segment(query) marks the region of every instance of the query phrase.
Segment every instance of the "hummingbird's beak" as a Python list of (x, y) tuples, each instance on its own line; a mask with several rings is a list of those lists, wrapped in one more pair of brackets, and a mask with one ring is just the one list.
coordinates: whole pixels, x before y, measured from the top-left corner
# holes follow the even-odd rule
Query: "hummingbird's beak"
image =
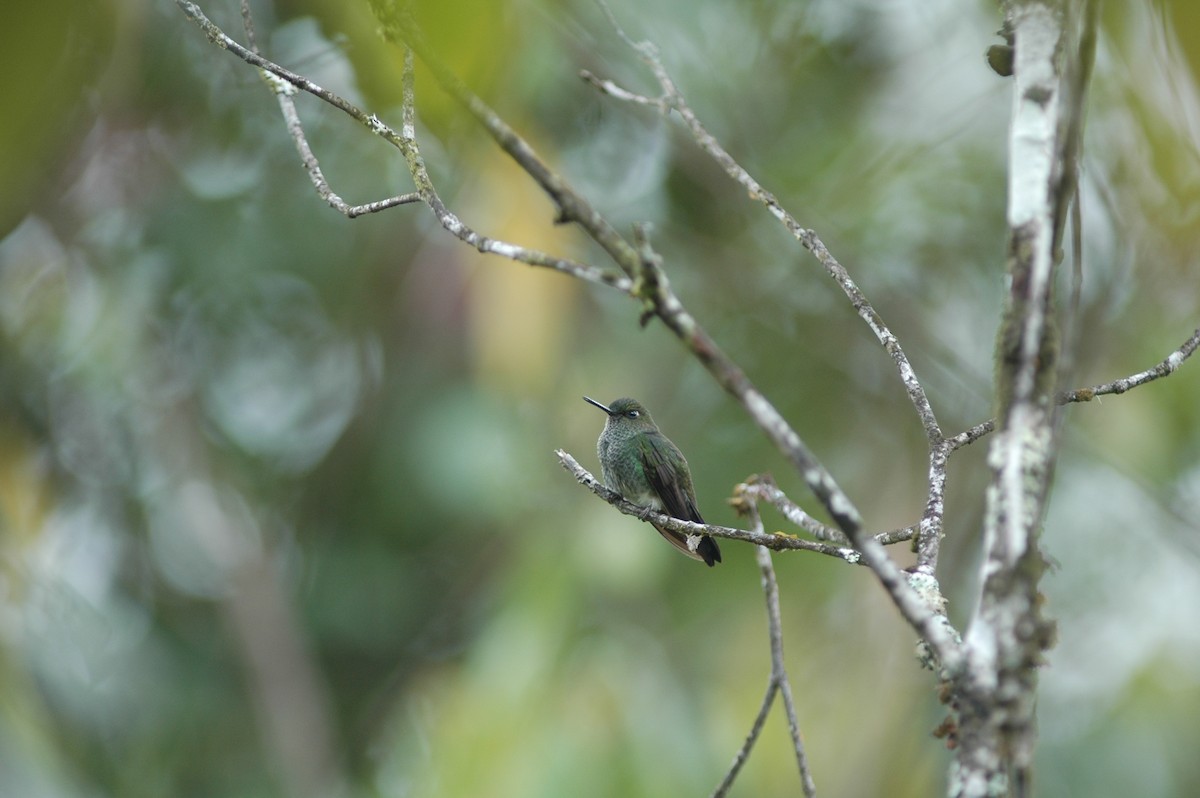
[(607, 406), (589, 397), (585, 396), (582, 398), (587, 402), (603, 410), (607, 414), (611, 416), (612, 412)]

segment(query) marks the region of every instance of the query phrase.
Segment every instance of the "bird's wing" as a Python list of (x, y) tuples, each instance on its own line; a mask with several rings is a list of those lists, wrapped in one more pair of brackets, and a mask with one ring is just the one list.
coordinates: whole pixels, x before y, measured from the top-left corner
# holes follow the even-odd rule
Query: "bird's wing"
[[(643, 471), (652, 489), (660, 499), (667, 514), (680, 519), (701, 523), (705, 523), (696, 505), (690, 476), (683, 456), (670, 440), (659, 433), (651, 433), (642, 436), (638, 446)], [(676, 548), (691, 558), (705, 562), (710, 567), (721, 560), (721, 553), (715, 541), (709, 535), (701, 535), (697, 541), (691, 536), (655, 525), (655, 529)], [(683, 472), (678, 474), (674, 464), (682, 464)], [(695, 548), (688, 542), (695, 542)]]
[(696, 505), (690, 475), (686, 472), (677, 474), (673, 463), (681, 463), (687, 468), (685, 459), (672, 442), (660, 433), (640, 435), (640, 454), (642, 467), (649, 483), (662, 502), (666, 512), (673, 517), (698, 523), (705, 523)]

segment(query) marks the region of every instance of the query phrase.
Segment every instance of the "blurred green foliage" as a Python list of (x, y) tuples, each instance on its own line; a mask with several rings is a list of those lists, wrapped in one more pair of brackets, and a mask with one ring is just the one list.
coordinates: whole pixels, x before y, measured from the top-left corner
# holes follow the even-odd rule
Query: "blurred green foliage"
[[(649, 528), (596, 501), (559, 468), (551, 451), (561, 445), (591, 468), (600, 421), (579, 397), (639, 396), (690, 459), (702, 510), (715, 524), (737, 522), (722, 500), (747, 474), (770, 471), (797, 500), (807, 497), (783, 461), (663, 328), (638, 329), (635, 303), (545, 272), (477, 255), (414, 205), (351, 221), (329, 211), (310, 188), (270, 95), (252, 69), (209, 44), (172, 4), (54, 2), (1, 11), (0, 326), (0, 796), (494, 795), (705, 795), (723, 774), (757, 710), (769, 668), (762, 597), (751, 551), (731, 544), (713, 572), (675, 554)], [(845, 263), (903, 343), (949, 433), (986, 418), (1004, 250), (1005, 138), (1010, 89), (983, 62), (998, 22), (994, 3), (612, 1), (632, 37), (653, 39), (704, 124)], [(418, 2), (417, 14), (446, 59), (621, 229), (649, 220), (677, 293), (790, 419), (879, 530), (914, 522), (924, 502), (925, 440), (887, 356), (815, 263), (668, 120), (598, 95), (575, 76), (581, 67), (648, 93), (653, 80), (588, 1)], [(1062, 566), (1044, 585), (1062, 636), (1043, 678), (1040, 777), (1047, 795), (1200, 793), (1195, 717), (1200, 701), (1196, 514), (1200, 511), (1200, 364), (1190, 363), (1166, 381), (1071, 410), (1044, 544)], [(1090, 385), (1150, 367), (1183, 341), (1200, 318), (1194, 274), (1200, 221), (1199, 31), (1192, 2), (1106, 4), (1082, 173), (1085, 273), (1075, 380)], [(865, 570), (798, 554), (777, 557), (790, 673), (818, 787), (828, 795), (930, 795), (940, 790), (949, 756), (929, 734), (944, 714), (912, 655), (912, 638)], [(606, 265), (575, 229), (554, 228), (548, 201), (421, 72), (417, 84), (423, 153), (450, 208), (483, 233)], [(254, 8), (265, 53), (397, 124), (400, 55), (378, 39), (368, 4), (298, 0)], [(310, 140), (336, 192), (359, 203), (410, 190), (402, 159), (337, 113), (299, 97)], [(953, 458), (941, 576), (959, 624), (970, 608), (985, 471), (979, 444)], [(798, 791), (784, 720), (776, 711), (733, 794), (772, 796)], [(205, 12), (241, 40), (237, 4), (206, 2)]]

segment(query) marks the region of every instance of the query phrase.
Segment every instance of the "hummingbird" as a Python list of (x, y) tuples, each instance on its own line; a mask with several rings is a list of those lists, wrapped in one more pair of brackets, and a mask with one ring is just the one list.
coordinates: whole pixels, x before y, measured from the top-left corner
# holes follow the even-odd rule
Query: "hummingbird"
[[(696, 504), (691, 474), (686, 460), (676, 445), (663, 435), (643, 405), (634, 399), (620, 397), (607, 406), (585, 395), (584, 400), (604, 411), (608, 417), (596, 446), (606, 486), (633, 502), (683, 520), (704, 523)], [(656, 530), (672, 545), (691, 558), (704, 561), (710, 567), (722, 559), (717, 543), (708, 535), (691, 535), (667, 529), (652, 523)], [(691, 545), (688, 539), (697, 537), (699, 541)]]

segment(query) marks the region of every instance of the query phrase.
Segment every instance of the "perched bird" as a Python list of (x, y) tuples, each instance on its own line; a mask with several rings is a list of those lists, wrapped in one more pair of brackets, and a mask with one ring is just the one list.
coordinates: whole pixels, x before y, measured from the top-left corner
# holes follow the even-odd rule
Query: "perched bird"
[[(687, 462), (681, 452), (658, 428), (648, 412), (638, 401), (628, 398), (617, 399), (607, 406), (588, 397), (583, 397), (585, 401), (603, 410), (609, 416), (598, 441), (597, 448), (605, 484), (628, 500), (683, 520), (704, 523), (696, 504), (692, 480)], [(722, 559), (717, 543), (708, 535), (689, 535), (652, 524), (664, 538), (687, 556), (704, 562), (711, 567)]]

